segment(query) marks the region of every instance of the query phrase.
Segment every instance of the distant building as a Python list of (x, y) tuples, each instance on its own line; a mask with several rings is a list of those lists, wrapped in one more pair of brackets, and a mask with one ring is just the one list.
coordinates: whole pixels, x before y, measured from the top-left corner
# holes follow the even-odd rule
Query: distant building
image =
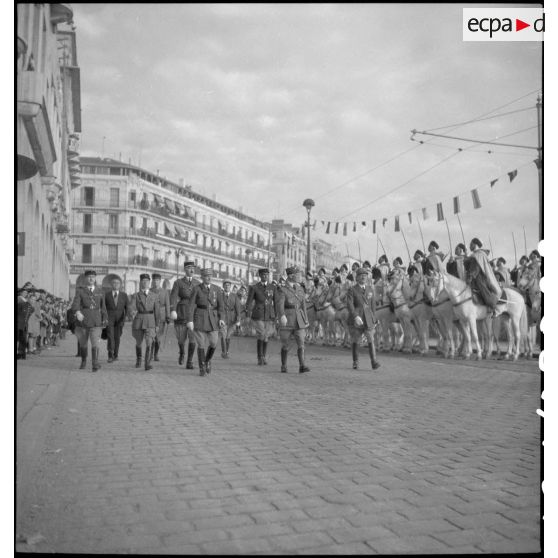
[(74, 15), (68, 4), (17, 3), (17, 242), (18, 258), (17, 269), (19, 286), (30, 280), (37, 287), (64, 298), (69, 296), (71, 246), (68, 238), (71, 188), (79, 187), (79, 142), (81, 129), (80, 70), (77, 64), (76, 38), (72, 20)]
[(214, 269), (214, 281), (218, 284), (227, 278), (237, 285), (253, 281), (257, 268), (274, 264), (269, 246), (269, 225), (195, 192), (181, 181), (176, 184), (159, 175), (159, 171), (151, 172), (139, 167), (109, 158), (82, 157), (82, 184), (72, 192), (72, 215), (71, 232), (75, 254), (71, 270), (72, 284), (87, 268), (94, 268), (107, 284), (110, 274), (117, 274), (123, 279), (126, 292), (133, 293), (139, 286), (139, 274), (159, 272), (168, 286), (178, 277), (183, 275), (183, 263), (187, 260), (194, 261), (198, 269), (209, 267)]
[[(303, 273), (306, 271), (307, 243), (305, 232), (301, 228), (297, 228), (281, 219), (275, 219), (271, 221), (272, 244), (272, 248), (276, 256), (277, 268), (278, 275), (284, 275), (286, 268), (296, 265), (301, 269)], [(312, 272), (316, 271), (316, 250), (312, 247), (310, 255), (310, 269)]]
[(332, 244), (322, 239), (317, 239), (312, 242), (316, 255), (316, 266), (317, 270), (324, 268), (329, 276), (335, 267), (339, 267), (347, 259), (340, 251), (336, 250)]

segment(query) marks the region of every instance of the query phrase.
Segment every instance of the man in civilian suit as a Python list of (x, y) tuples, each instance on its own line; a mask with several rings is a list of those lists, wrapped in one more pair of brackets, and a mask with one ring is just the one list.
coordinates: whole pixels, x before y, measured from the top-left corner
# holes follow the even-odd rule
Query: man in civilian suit
[(120, 279), (115, 277), (111, 282), (112, 290), (105, 292), (105, 304), (107, 311), (108, 318), (107, 331), (107, 339), (108, 361), (110, 363), (117, 360), (121, 336), (126, 316), (129, 312), (128, 305), (128, 297), (126, 293), (120, 290), (121, 284)]

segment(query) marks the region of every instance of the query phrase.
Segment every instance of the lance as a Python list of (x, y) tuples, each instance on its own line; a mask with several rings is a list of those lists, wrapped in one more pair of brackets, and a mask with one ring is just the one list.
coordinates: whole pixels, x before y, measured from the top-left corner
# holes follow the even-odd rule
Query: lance
[(493, 249), (491, 240), (490, 235), (488, 235), (490, 247), (492, 258), (496, 257), (495, 256), (494, 250)]
[(402, 228), (400, 229), (403, 237), (408, 254), (410, 264), (411, 263), (412, 263), (411, 255), (410, 252), (405, 236)]
[(359, 263), (361, 266), (362, 262), (361, 251), (360, 243), (359, 239), (357, 239), (359, 254)]
[(386, 256), (387, 258), (387, 253), (379, 236), (378, 234), (378, 239), (383, 251), (383, 252)]
[(525, 251), (525, 255), (527, 255), (527, 246), (526, 233), (525, 228), (523, 225), (524, 241)]
[(515, 239), (513, 231), (512, 232), (512, 236), (514, 248), (515, 266), (517, 267), (518, 262), (517, 259), (517, 251)]
[(420, 224), (420, 220), (417, 216), (417, 222), (419, 229), (420, 235), (422, 240), (423, 248), (424, 253), (426, 254), (426, 249), (423, 235), (422, 230)]
[(459, 215), (459, 213), (457, 213), (458, 222), (460, 227), (461, 232), (464, 246), (466, 247), (466, 243), (461, 222)]
[(453, 253), (451, 238), (449, 227), (447, 220), (448, 219), (444, 219), (446, 226), (448, 234), (450, 250), (450, 257)]
[(377, 235), (377, 240), (376, 257), (375, 262), (377, 265), (378, 261), (378, 257), (379, 243), (379, 235)]

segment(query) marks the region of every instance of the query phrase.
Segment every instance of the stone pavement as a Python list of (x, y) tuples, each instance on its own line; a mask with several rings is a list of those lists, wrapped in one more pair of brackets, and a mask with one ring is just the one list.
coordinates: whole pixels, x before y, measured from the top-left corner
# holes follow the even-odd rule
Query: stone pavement
[(107, 365), (105, 347), (101, 349), (102, 369), (95, 373), (77, 370), (74, 336), (40, 356), (17, 362), (17, 550), (34, 552), (200, 554), (430, 554), (540, 552), (540, 416), (540, 375), (536, 361), (470, 362), (380, 354), (382, 367), (373, 373), (363, 349), (360, 370), (352, 370), (348, 350), (308, 347), (309, 374), (299, 374), (294, 348), (289, 359), (290, 374), (280, 374), (279, 345), (272, 340), (268, 367), (255, 365), (255, 339), (233, 337), (230, 360), (222, 360), (218, 349), (209, 378), (178, 366), (176, 343), (171, 330), (164, 354), (151, 372), (133, 368), (133, 342), (127, 325), (120, 361)]

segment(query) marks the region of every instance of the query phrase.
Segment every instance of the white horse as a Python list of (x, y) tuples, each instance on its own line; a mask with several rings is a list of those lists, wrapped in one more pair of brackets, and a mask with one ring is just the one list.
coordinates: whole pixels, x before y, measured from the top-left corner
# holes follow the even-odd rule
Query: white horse
[(375, 314), (380, 326), (379, 328), (375, 328), (377, 347), (382, 351), (401, 351), (403, 346), (403, 329), (393, 310), (393, 306), (387, 294), (387, 286), (378, 269), (374, 268), (372, 271), (372, 276), (375, 299)]
[(527, 313), (528, 331), (525, 338), (526, 352), (527, 356), (533, 357), (534, 349), (536, 345), (536, 338), (537, 334), (540, 330), (541, 310), (541, 303), (542, 299), (538, 275), (535, 270), (527, 267), (519, 278), (517, 282), (518, 289), (524, 294), (526, 302)]
[[(465, 345), (464, 354), (465, 358), (469, 358), (472, 352), (471, 347), (471, 339), (477, 350), (477, 361), (492, 354), (492, 336), (490, 330), (490, 324), (487, 323), (488, 309), (485, 305), (474, 303), (472, 290), (466, 282), (443, 271), (439, 271), (439, 278), (438, 287), (435, 297), (436, 301), (442, 290), (446, 290), (453, 305), (454, 312), (463, 326), (463, 332), (465, 336)], [(504, 288), (506, 300), (498, 303), (496, 311), (500, 314), (507, 313), (511, 322), (515, 345), (515, 350), (513, 354), (513, 361), (517, 360), (519, 355), (519, 347), (521, 336), (521, 318), (526, 313), (524, 300), (520, 293), (514, 289)], [(488, 342), (484, 352), (482, 351), (477, 332), (477, 320), (482, 321), (485, 325), (488, 336)], [(508, 359), (512, 357), (511, 343), (509, 343), (505, 358)]]
[(327, 285), (319, 285), (316, 290), (315, 306), (317, 318), (323, 331), (323, 346), (327, 345), (332, 346), (336, 346), (335, 323), (336, 312), (330, 301), (327, 301), (328, 293), (328, 289)]
[(403, 293), (403, 276), (400, 274), (394, 274), (390, 281), (390, 285), (387, 290), (388, 295), (393, 305), (395, 315), (399, 320), (403, 329), (404, 335), (404, 342), (402, 352), (407, 353), (411, 353), (413, 349), (413, 340), (414, 332), (413, 315), (406, 299)]

